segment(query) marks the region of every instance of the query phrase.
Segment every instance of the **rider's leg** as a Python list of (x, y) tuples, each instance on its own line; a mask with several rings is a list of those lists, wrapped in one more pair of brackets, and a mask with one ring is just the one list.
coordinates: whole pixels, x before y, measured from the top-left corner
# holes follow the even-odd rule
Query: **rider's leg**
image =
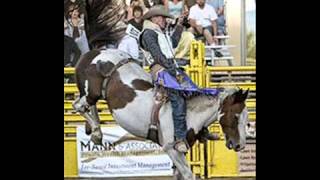
[(178, 151), (183, 152), (187, 152), (188, 150), (188, 146), (186, 142), (186, 138), (187, 128), (185, 117), (186, 117), (186, 104), (185, 100), (183, 96), (179, 95), (179, 93), (177, 90), (169, 89), (168, 92), (169, 99), (171, 103), (172, 109), (172, 113), (174, 124), (174, 131), (176, 139), (177, 139), (175, 147)]

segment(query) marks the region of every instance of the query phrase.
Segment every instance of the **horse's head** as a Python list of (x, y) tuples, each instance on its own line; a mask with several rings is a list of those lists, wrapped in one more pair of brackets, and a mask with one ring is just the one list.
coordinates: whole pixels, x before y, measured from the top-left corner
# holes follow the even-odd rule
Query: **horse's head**
[(243, 93), (242, 89), (241, 89), (231, 93), (227, 94), (223, 101), (220, 111), (221, 111), (220, 123), (222, 127), (222, 129), (225, 135), (226, 144), (227, 148), (232, 149), (235, 151), (239, 151), (245, 148), (246, 140), (246, 127), (248, 116), (248, 112), (245, 103), (245, 101), (248, 95), (249, 90), (248, 90)]

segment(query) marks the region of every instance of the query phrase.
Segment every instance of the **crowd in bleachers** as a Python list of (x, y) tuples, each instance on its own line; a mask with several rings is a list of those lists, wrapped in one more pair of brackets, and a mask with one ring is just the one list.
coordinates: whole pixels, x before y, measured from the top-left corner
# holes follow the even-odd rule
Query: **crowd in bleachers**
[[(184, 31), (182, 34), (179, 45), (175, 50), (175, 58), (182, 60), (188, 59), (190, 44), (193, 39), (202, 40), (208, 45), (213, 45), (224, 44), (223, 40), (215, 38), (219, 35), (225, 35), (227, 34), (226, 30), (224, 12), (224, 0), (162, 0), (162, 4), (167, 8), (169, 12), (175, 19), (168, 19), (168, 28), (169, 32), (173, 32), (178, 18), (182, 16), (184, 17)], [(81, 55), (89, 51), (89, 47), (84, 25), (84, 13), (80, 11), (80, 9), (77, 0), (72, 0), (72, 3), (66, 8), (68, 11), (64, 19), (64, 67), (73, 67), (76, 63)], [(143, 0), (131, 0), (127, 6), (125, 22), (131, 25), (139, 31), (142, 31), (143, 27), (143, 16), (148, 10)], [(115, 48), (118, 48), (129, 53), (133, 58), (146, 60), (146, 54), (141, 50), (138, 39), (139, 38), (127, 35), (122, 40)]]

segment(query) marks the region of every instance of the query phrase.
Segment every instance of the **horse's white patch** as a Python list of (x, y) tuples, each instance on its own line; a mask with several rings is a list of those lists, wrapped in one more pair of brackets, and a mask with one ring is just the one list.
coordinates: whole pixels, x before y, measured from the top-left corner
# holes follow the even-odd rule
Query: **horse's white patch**
[[(151, 89), (147, 91), (134, 91), (137, 95), (132, 102), (128, 103), (124, 108), (120, 109), (116, 109), (113, 111), (113, 115), (118, 124), (128, 131), (134, 135), (141, 137), (146, 137), (147, 135), (148, 130), (150, 122), (151, 114), (151, 109), (153, 104), (153, 100), (152, 98), (153, 94)], [(138, 123), (139, 125), (136, 124)]]
[(88, 85), (88, 80), (85, 80), (85, 88), (84, 89), (87, 97), (88, 93), (89, 95), (88, 91), (88, 89), (89, 83)]
[(219, 109), (217, 119), (219, 123), (221, 119), (221, 117), (223, 117), (225, 113), (222, 113), (221, 109), (220, 111)]
[[(121, 81), (125, 84), (132, 88), (133, 88), (132, 83), (133, 80), (137, 80), (138, 79), (147, 81), (151, 83), (152, 83), (151, 75), (146, 72), (138, 65), (134, 63), (129, 63), (119, 68), (118, 71), (119, 72)], [(129, 69), (131, 70), (128, 70)]]
[(130, 55), (120, 50), (116, 49), (105, 49), (107, 50), (103, 50), (99, 51), (102, 52), (92, 60), (91, 64), (95, 64), (100, 60), (104, 62), (106, 62), (110, 61), (114, 64), (118, 64), (121, 60), (130, 58)]
[[(219, 118), (219, 114), (221, 114), (221, 111), (218, 111), (219, 107), (219, 98), (210, 99), (208, 98), (200, 98), (199, 96), (199, 100), (193, 100), (188, 103), (193, 103), (197, 102), (197, 104), (198, 108), (193, 108), (193, 111), (187, 111), (187, 124), (188, 128), (193, 128), (195, 133), (198, 133), (203, 127), (207, 127)], [(210, 104), (212, 104), (211, 108), (205, 107)], [(196, 110), (201, 110), (201, 112), (197, 112)]]
[(245, 107), (241, 113), (239, 117), (238, 124), (238, 128), (240, 140), (240, 144), (241, 146), (245, 146), (246, 140), (246, 128), (248, 120), (248, 111), (246, 107)]

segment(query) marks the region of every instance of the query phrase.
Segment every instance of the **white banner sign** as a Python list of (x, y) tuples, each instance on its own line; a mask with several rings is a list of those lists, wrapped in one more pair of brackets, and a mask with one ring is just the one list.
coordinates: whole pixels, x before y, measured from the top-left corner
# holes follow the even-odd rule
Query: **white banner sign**
[(86, 136), (84, 126), (79, 126), (77, 129), (77, 148), (79, 177), (107, 177), (152, 176), (171, 176), (173, 173), (172, 166), (172, 162), (168, 155), (163, 152), (162, 148), (158, 145), (149, 141), (145, 141), (139, 138), (133, 136), (119, 126), (109, 127), (102, 127), (103, 137), (103, 146), (99, 145), (95, 145), (90, 141), (90, 136)]
[(242, 176), (256, 176), (256, 147), (255, 140), (250, 140), (250, 142), (247, 142), (246, 147), (245, 149), (238, 153), (239, 161), (239, 174)]

